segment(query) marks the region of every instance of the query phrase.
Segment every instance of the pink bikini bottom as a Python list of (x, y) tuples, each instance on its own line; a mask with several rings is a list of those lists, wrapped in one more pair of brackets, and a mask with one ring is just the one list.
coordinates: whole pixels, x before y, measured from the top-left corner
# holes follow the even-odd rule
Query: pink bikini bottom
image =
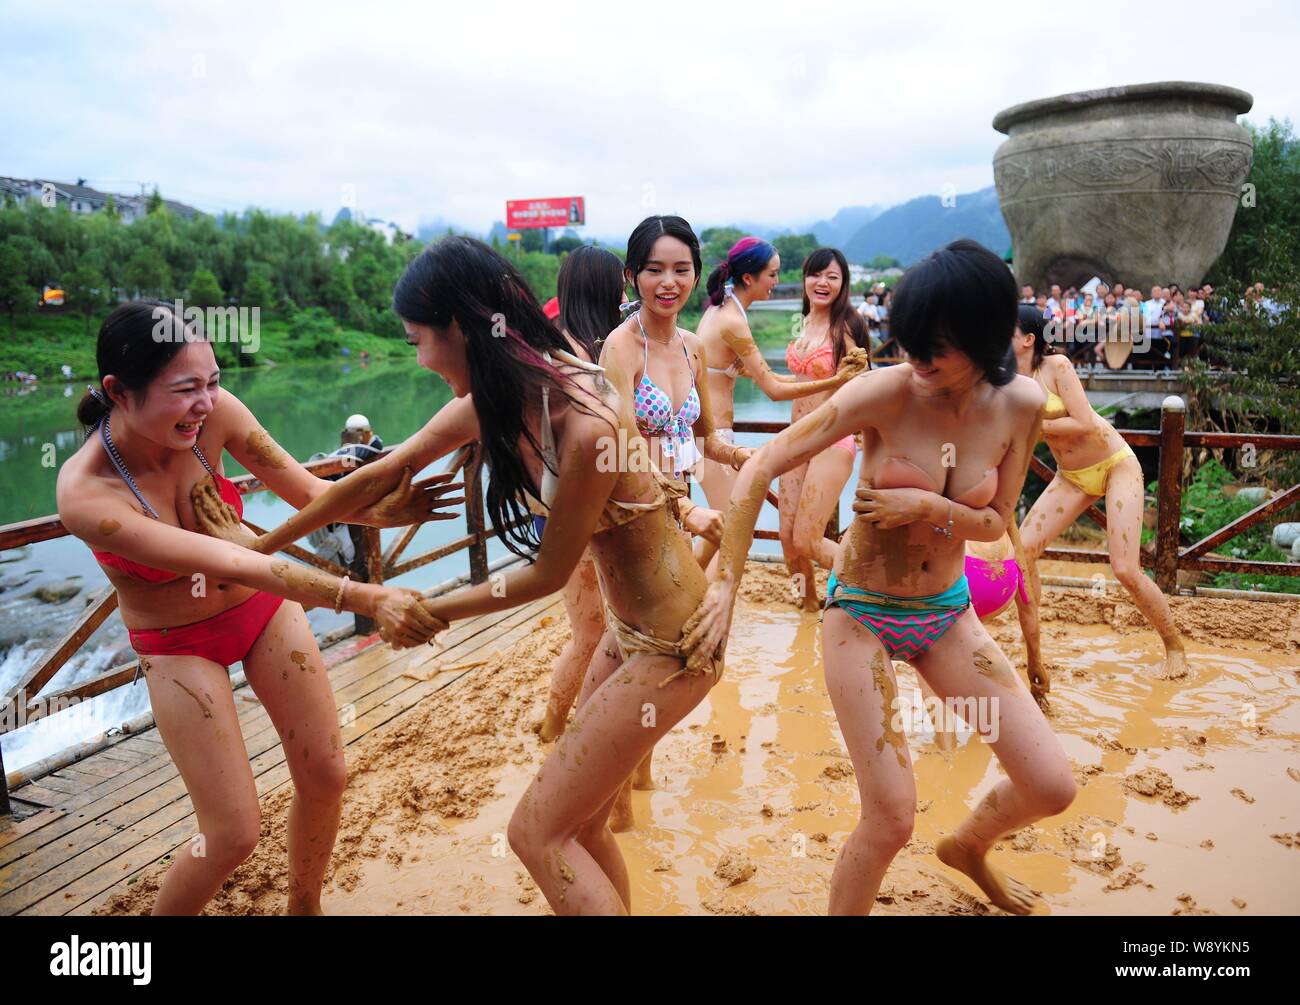
[(1018, 592), (1023, 603), (1028, 601), (1026, 586), (1016, 561), (1012, 558), (1001, 560), (987, 560), (968, 554), (965, 558), (965, 573), (970, 589), (972, 604), (978, 617), (982, 620), (1002, 612)]

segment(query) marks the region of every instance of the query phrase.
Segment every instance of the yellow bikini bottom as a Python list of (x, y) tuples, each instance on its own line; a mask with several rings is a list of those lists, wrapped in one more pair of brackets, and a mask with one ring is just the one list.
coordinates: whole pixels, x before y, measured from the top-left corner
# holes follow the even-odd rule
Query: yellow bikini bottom
[(1081, 469), (1069, 470), (1062, 468), (1058, 469), (1059, 474), (1088, 495), (1099, 497), (1105, 495), (1111, 469), (1127, 457), (1136, 457), (1127, 442), (1121, 450), (1097, 463)]

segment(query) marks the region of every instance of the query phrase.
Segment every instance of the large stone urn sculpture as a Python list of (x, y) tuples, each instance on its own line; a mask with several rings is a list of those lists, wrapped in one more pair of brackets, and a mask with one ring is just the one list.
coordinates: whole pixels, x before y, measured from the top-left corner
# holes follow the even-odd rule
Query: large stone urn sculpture
[(1251, 202), (1243, 187), (1254, 154), (1250, 134), (1235, 119), (1253, 106), (1252, 95), (1231, 87), (1189, 82), (1161, 82), (1074, 93), (1015, 105), (997, 114), (993, 127), (1009, 136), (994, 155), (994, 176), (1003, 214), (1013, 239), (1015, 273), (1021, 283), (1079, 285), (1095, 275), (1142, 289), (1175, 282), (1185, 287), (1199, 283), (1225, 246), (1238, 204)]

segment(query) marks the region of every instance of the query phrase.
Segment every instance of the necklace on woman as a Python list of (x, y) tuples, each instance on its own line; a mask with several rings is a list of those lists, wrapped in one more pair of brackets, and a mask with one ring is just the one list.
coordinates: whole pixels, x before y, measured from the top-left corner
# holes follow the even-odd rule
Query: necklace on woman
[(644, 325), (641, 318), (641, 311), (638, 310), (636, 316), (637, 321), (643, 335), (648, 341), (654, 341), (658, 344), (665, 346), (669, 345), (677, 333), (677, 329), (675, 325), (673, 331), (666, 339), (661, 339), (650, 334)]

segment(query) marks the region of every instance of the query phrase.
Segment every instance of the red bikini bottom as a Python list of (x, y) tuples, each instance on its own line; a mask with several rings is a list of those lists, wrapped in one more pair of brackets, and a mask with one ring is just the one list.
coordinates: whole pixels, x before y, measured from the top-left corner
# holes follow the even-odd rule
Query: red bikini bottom
[(244, 602), (203, 621), (177, 627), (129, 632), (131, 644), (138, 655), (197, 656), (227, 667), (244, 659), (284, 600), (281, 596), (258, 591)]

